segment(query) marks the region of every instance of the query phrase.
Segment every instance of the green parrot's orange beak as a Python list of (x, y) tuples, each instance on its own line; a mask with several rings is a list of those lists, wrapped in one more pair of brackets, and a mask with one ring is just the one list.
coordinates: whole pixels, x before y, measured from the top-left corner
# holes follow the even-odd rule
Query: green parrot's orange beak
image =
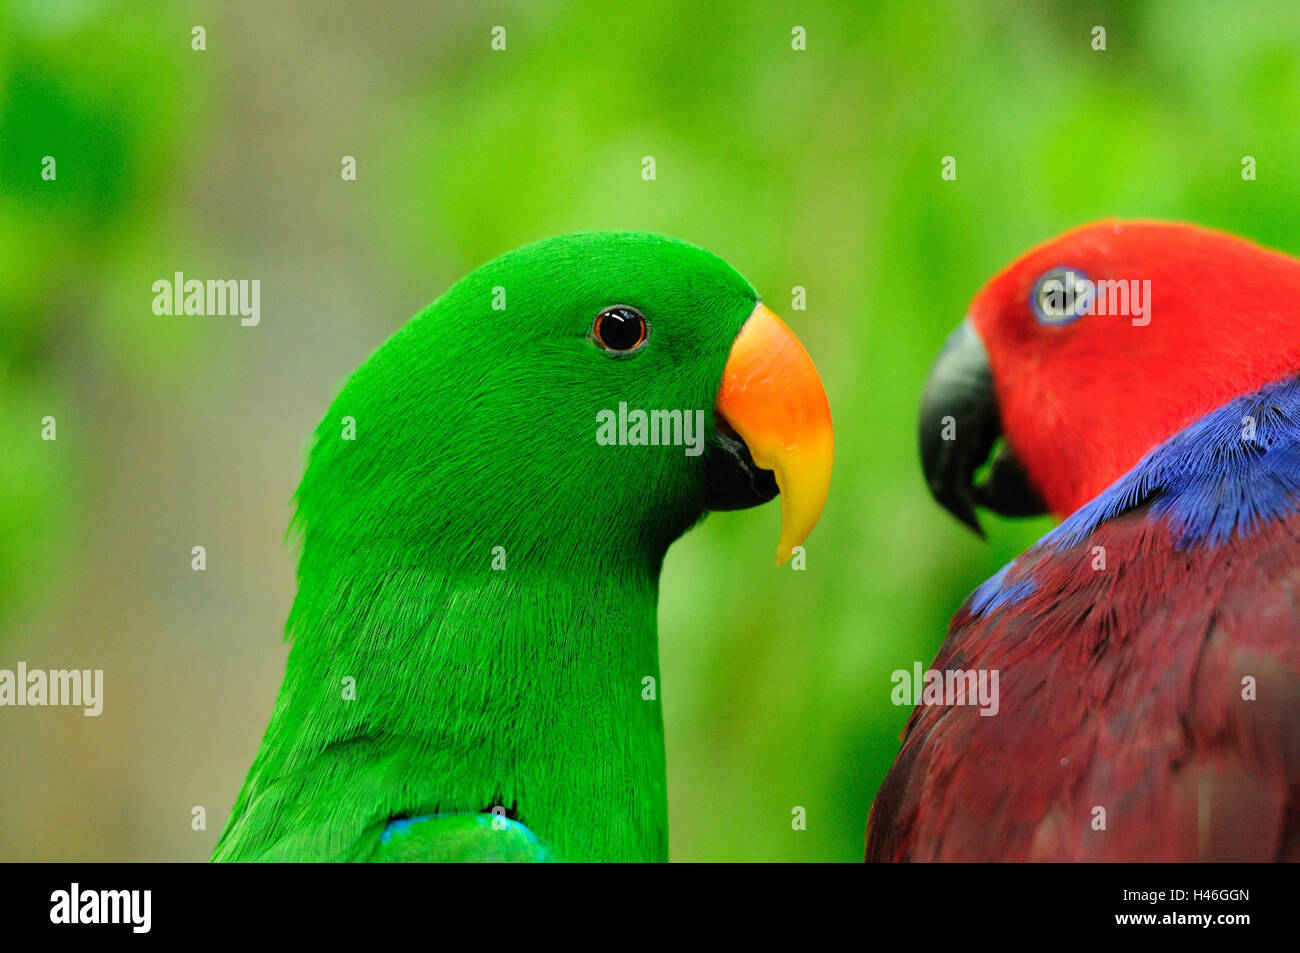
[(803, 543), (819, 519), (827, 497), (833, 462), (833, 434), (828, 401), (813, 362), (795, 335), (775, 313), (759, 303), (733, 342), (716, 401), (716, 411), (746, 444), (756, 466), (773, 471), (781, 495), (782, 528), (776, 556), (777, 566), (787, 561), (795, 547)]

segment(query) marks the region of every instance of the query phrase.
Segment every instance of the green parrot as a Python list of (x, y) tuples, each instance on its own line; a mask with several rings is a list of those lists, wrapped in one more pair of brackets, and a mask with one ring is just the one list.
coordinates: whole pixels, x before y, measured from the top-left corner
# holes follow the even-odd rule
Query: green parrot
[(667, 799), (656, 624), (657, 585), (666, 549), (707, 511), (754, 506), (782, 494), (778, 565), (806, 538), (822, 511), (834, 452), (829, 409), (817, 372), (797, 339), (728, 263), (685, 242), (642, 232), (594, 232), (561, 236), (517, 249), (473, 271), (405, 325), (352, 375), (317, 429), (290, 528), (300, 536), (298, 592), (285, 627), (292, 649), (269, 727), (212, 858), (221, 861), (667, 860)]

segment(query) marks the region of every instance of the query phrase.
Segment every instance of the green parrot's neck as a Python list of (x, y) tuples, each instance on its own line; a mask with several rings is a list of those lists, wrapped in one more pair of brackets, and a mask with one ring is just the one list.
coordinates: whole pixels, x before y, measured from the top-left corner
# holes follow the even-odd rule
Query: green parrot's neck
[[(399, 564), (375, 575), (376, 556), (330, 564), (323, 578), (305, 574), (290, 623), (296, 639), (274, 716), (225, 838), (237, 828), (240, 816), (260, 830), (238, 840), (276, 842), (276, 815), (297, 816), (303, 830), (319, 824), (328, 830), (312, 844), (336, 844), (333, 855), (373, 841), (389, 817), (484, 811), (500, 805), (529, 828), (562, 860), (665, 860), (667, 849), (666, 784), (655, 614), (660, 556), (638, 566), (573, 553), (562, 569), (530, 569), (528, 552), (491, 554), (480, 548), (481, 559), (461, 561), (458, 572), (440, 572)], [(371, 575), (349, 575), (348, 566), (364, 566)]]

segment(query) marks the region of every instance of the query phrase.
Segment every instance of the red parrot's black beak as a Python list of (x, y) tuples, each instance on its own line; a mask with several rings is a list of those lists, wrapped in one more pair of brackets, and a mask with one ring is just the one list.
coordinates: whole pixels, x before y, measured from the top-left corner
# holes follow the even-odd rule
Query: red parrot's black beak
[(1044, 514), (1048, 510), (1009, 447), (1004, 444), (983, 482), (976, 485), (975, 474), (985, 464), (1002, 431), (987, 353), (976, 331), (967, 320), (949, 336), (928, 377), (921, 405), (919, 433), (920, 456), (928, 486), (935, 499), (983, 539), (975, 508), (977, 504), (1004, 515), (1021, 516)]

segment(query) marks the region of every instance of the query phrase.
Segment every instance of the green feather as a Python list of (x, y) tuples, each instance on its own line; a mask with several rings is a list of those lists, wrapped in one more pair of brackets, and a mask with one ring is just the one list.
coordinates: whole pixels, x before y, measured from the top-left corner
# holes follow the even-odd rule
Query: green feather
[[(300, 535), (299, 590), (285, 629), (293, 649), (267, 733), (213, 857), (218, 860), (362, 860), (389, 851), (402, 859), (436, 859), (463, 851), (466, 840), (500, 833), (480, 823), (430, 824), (399, 848), (380, 845), (390, 818), (481, 813), (501, 805), (559, 860), (664, 860), (668, 849), (661, 703), (643, 699), (644, 678), (659, 678), (655, 613), (659, 572), (667, 547), (702, 516), (705, 458), (664, 446), (601, 446), (595, 439), (598, 411), (618, 408), (704, 409), (708, 422), (732, 341), (756, 304), (754, 289), (723, 261), (687, 243), (629, 232), (567, 235), (518, 249), (474, 271), (409, 322), (355, 372), (320, 424), (299, 491), (293, 528)], [(616, 303), (642, 310), (652, 327), (644, 348), (613, 358), (588, 338), (596, 314)], [(355, 439), (344, 439), (348, 417), (355, 421)]]

